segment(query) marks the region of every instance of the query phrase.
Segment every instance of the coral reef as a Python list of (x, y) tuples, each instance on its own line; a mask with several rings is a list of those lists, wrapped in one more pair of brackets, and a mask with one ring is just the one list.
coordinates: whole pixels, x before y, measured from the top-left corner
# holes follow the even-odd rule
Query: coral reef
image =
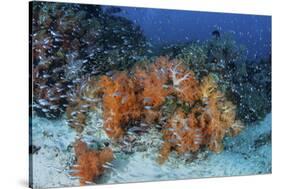
[[(87, 109), (81, 107), (89, 108), (95, 106), (84, 99), (96, 99), (98, 93), (101, 98), (103, 110), (104, 128), (108, 136), (113, 139), (121, 139), (130, 127), (130, 123), (140, 120), (145, 123), (151, 124), (159, 122), (163, 135), (164, 143), (160, 153), (159, 162), (163, 163), (167, 158), (170, 151), (174, 150), (181, 154), (188, 152), (195, 152), (205, 146), (215, 152), (219, 152), (223, 149), (222, 141), (227, 133), (232, 136), (236, 135), (243, 128), (242, 123), (236, 120), (236, 106), (231, 102), (227, 100), (223, 93), (219, 91), (218, 86), (212, 75), (206, 76), (200, 83), (195, 77), (192, 71), (187, 70), (182, 64), (181, 60), (169, 60), (168, 57), (159, 57), (152, 63), (146, 65), (142, 68), (138, 66), (130, 73), (124, 72), (117, 72), (109, 76), (105, 75), (100, 77), (96, 82), (91, 79), (86, 80), (87, 87), (79, 87), (80, 95), (67, 109), (67, 115), (70, 123), (72, 123), (74, 128), (81, 132), (85, 126)], [(174, 105), (173, 111), (164, 111), (166, 107), (170, 106), (169, 103)], [(87, 89), (86, 92), (81, 89)]]
[[(72, 176), (79, 178), (82, 185), (94, 183), (108, 168), (112, 168), (113, 152), (131, 154), (137, 151), (152, 153), (147, 147), (153, 146), (158, 163), (163, 164), (173, 153), (188, 161), (193, 161), (198, 153), (204, 151), (205, 155), (210, 152), (219, 153), (224, 149), (225, 140), (229, 140), (227, 136), (233, 137), (239, 134), (244, 128), (245, 122), (252, 122), (263, 118), (271, 109), (271, 62), (271, 58), (257, 62), (247, 62), (244, 47), (238, 46), (231, 35), (223, 34), (216, 30), (212, 33), (213, 38), (203, 42), (191, 42), (174, 45), (164, 46), (157, 54), (152, 53), (140, 27), (127, 19), (116, 14), (122, 9), (106, 7), (59, 3), (33, 2), (32, 17), (32, 31), (30, 44), (32, 49), (32, 111), (37, 115), (49, 118), (57, 118), (62, 115), (66, 116), (67, 123), (73, 130), (70, 137), (59, 132), (57, 138), (50, 142), (53, 146), (58, 145), (62, 149), (60, 153), (69, 152), (68, 162), (73, 163), (73, 146), (76, 157), (76, 164), (69, 170), (69, 165), (63, 167), (61, 171), (70, 171)], [(256, 140), (253, 147), (257, 147), (270, 143), (271, 135), (267, 133)], [(45, 143), (40, 146), (30, 145), (32, 155), (44, 153)], [(52, 131), (35, 127), (42, 136), (52, 138)], [(76, 142), (72, 145), (73, 141), (78, 138)], [(51, 153), (57, 153), (56, 149)], [(93, 116), (94, 110), (97, 115)]]
[[(130, 128), (130, 123), (140, 120), (142, 124), (160, 124), (160, 129), (163, 134), (163, 138), (164, 142), (158, 159), (159, 163), (164, 163), (168, 157), (170, 152), (174, 150), (179, 154), (183, 154), (187, 152), (195, 152), (205, 147), (214, 152), (220, 152), (223, 148), (223, 140), (226, 135), (233, 136), (237, 135), (243, 128), (243, 123), (236, 118), (236, 107), (231, 101), (227, 100), (225, 96), (219, 89), (217, 82), (211, 74), (203, 78), (201, 82), (197, 80), (193, 72), (184, 67), (181, 60), (175, 59), (171, 60), (167, 57), (159, 57), (152, 63), (143, 65), (143, 67), (138, 66), (130, 73), (124, 72), (117, 72), (109, 76), (105, 75), (100, 77), (95, 83), (90, 79), (87, 80), (88, 92), (82, 92), (80, 97), (85, 99), (85, 95), (89, 93), (94, 94), (99, 93), (102, 101), (104, 124), (104, 128), (108, 136), (113, 139), (121, 139)], [(79, 124), (85, 125), (86, 115), (81, 113), (82, 109), (80, 107), (86, 105), (84, 101), (78, 101), (72, 109), (77, 111), (78, 125), (74, 126), (80, 129)], [(173, 111), (166, 111), (169, 107), (173, 106)]]
[(78, 139), (75, 143), (75, 152), (77, 159), (77, 163), (73, 168), (74, 171), (73, 176), (76, 176), (80, 178), (80, 184), (83, 185), (87, 184), (92, 183), (100, 176), (102, 175), (105, 170), (106, 164), (112, 161), (113, 159), (113, 153), (111, 149), (110, 148), (106, 148), (102, 150), (98, 151), (87, 148), (87, 144), (79, 140)]
[(119, 70), (127, 68), (131, 66), (144, 55), (147, 49), (147, 44), (140, 28), (130, 21), (124, 18), (112, 15), (102, 10), (101, 6), (93, 6), (61, 3), (43, 2), (33, 2), (32, 10), (32, 33), (30, 41), (32, 50), (33, 101), (33, 110), (40, 116), (51, 118), (57, 118), (64, 112), (68, 103), (66, 96), (74, 90), (80, 82), (80, 78), (87, 74), (91, 76), (105, 73), (114, 69)]
[(102, 95), (104, 118), (105, 122), (104, 127), (108, 135), (113, 138), (118, 138), (123, 136), (125, 125), (132, 121), (141, 119), (148, 123), (155, 123), (161, 115), (160, 109), (165, 102), (168, 95), (175, 95), (180, 99), (192, 105), (196, 100), (199, 100), (200, 95), (200, 91), (198, 83), (191, 71), (188, 71), (181, 66), (179, 61), (175, 60), (170, 60), (166, 57), (160, 57), (155, 60), (155, 63), (149, 65), (144, 68), (136, 67), (133, 73), (133, 77), (129, 77), (125, 72), (120, 72), (115, 74), (111, 77), (106, 76), (102, 76), (99, 81), (99, 85)]

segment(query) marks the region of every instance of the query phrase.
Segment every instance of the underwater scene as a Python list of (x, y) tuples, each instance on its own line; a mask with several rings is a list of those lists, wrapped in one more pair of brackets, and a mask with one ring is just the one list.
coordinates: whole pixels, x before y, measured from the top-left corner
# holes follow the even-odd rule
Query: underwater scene
[(272, 157), (271, 130), (272, 126), (271, 101), (271, 16), (250, 15), (191, 11), (93, 5), (34, 1), (30, 3), (30, 30), (29, 43), (30, 47), (29, 150), (29, 186), (35, 188), (43, 188), (138, 182), (263, 174), (269, 174), (272, 170)]

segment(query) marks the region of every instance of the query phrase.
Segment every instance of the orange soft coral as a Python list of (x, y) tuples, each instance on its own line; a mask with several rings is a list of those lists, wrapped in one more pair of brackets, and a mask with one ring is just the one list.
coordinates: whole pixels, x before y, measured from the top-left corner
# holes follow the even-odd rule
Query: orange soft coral
[(202, 114), (200, 118), (201, 120), (201, 127), (205, 127), (204, 133), (206, 144), (210, 150), (214, 151), (215, 152), (219, 152), (223, 149), (222, 140), (225, 135), (226, 130), (228, 126), (221, 120), (221, 113), (218, 108), (217, 105), (217, 99), (216, 99), (212, 97), (208, 100), (208, 104), (205, 108), (205, 110)]
[(167, 159), (170, 151), (173, 150), (180, 154), (187, 152), (195, 152), (204, 146), (208, 147), (212, 151), (219, 152), (223, 149), (223, 145), (222, 141), (226, 134), (233, 136), (238, 134), (242, 129), (243, 127), (241, 122), (236, 120), (235, 105), (229, 101), (227, 101), (223, 94), (217, 90), (217, 83), (209, 76), (204, 78), (200, 87), (198, 87), (201, 91), (197, 93), (202, 95), (198, 99), (202, 101), (192, 106), (189, 112), (185, 112), (180, 108), (171, 116), (162, 132), (163, 134), (164, 143), (160, 151), (159, 162), (162, 163)]
[[(132, 121), (143, 119), (147, 123), (154, 123), (160, 120), (159, 118), (165, 114), (165, 118), (163, 123), (168, 119), (162, 130), (164, 143), (160, 152), (159, 162), (162, 163), (167, 159), (171, 150), (175, 150), (179, 154), (187, 152), (196, 152), (202, 147), (207, 147), (212, 151), (219, 152), (223, 149), (223, 145), (222, 141), (226, 134), (235, 135), (239, 133), (243, 127), (241, 122), (236, 120), (236, 109), (235, 105), (226, 99), (223, 93), (218, 90), (218, 86), (213, 77), (209, 76), (203, 78), (202, 82), (197, 81), (192, 71), (188, 70), (181, 64), (180, 60), (170, 60), (166, 57), (159, 57), (154, 63), (145, 65), (141, 68), (137, 67), (129, 74), (126, 72), (119, 72), (110, 77), (108, 76), (101, 76), (99, 81), (88, 80), (88, 84), (83, 87), (74, 105), (69, 105), (67, 112), (69, 120), (73, 120), (73, 116), (76, 116), (75, 126), (80, 130), (80, 125), (85, 125), (86, 117), (82, 110), (81, 112), (81, 107), (93, 107), (87, 104), (98, 94), (102, 95), (104, 124), (104, 128), (108, 136), (114, 139), (120, 139), (124, 134), (126, 130), (126, 126)], [(166, 113), (161, 112), (163, 105), (167, 106), (170, 101), (175, 105), (174, 111)], [(166, 98), (173, 95), (173, 100)]]
[(169, 62), (167, 58), (161, 57), (156, 60), (154, 64), (152, 64), (145, 70), (138, 68), (136, 69), (135, 74), (135, 82), (137, 86), (141, 91), (140, 96), (139, 94), (140, 100), (144, 106), (151, 106), (154, 108), (158, 107), (163, 104), (164, 100), (165, 102), (165, 98), (170, 92), (169, 88), (165, 84), (167, 83), (168, 79), (168, 72), (167, 67), (169, 66)]
[(163, 131), (163, 135), (164, 143), (160, 152), (160, 163), (163, 163), (167, 158), (169, 154), (169, 152), (172, 148), (174, 149), (180, 154), (187, 152), (193, 152), (197, 151), (202, 143), (202, 132), (194, 113), (187, 115), (182, 109), (178, 109), (168, 121)]
[(80, 184), (83, 185), (94, 182), (100, 175), (102, 175), (105, 169), (104, 166), (107, 162), (109, 162), (113, 160), (113, 153), (111, 149), (110, 148), (106, 148), (100, 151), (97, 151), (89, 149), (85, 143), (79, 140), (75, 142), (75, 152), (77, 159), (77, 165), (72, 169), (76, 172), (72, 175), (74, 176), (78, 176), (80, 179)]
[(186, 69), (182, 66), (180, 61), (173, 60), (173, 67), (170, 68), (170, 77), (173, 83), (173, 87), (177, 97), (183, 101), (190, 103), (188, 104), (193, 104), (194, 102), (200, 98), (200, 93), (199, 84), (195, 77), (193, 72)]
[(204, 110), (201, 115), (200, 118), (201, 127), (204, 128), (204, 134), (205, 142), (209, 149), (215, 152), (220, 152), (223, 148), (222, 140), (232, 127), (235, 122), (236, 116), (236, 107), (229, 101), (227, 101), (223, 94), (217, 90), (217, 86), (216, 82), (212, 79), (213, 78), (209, 76), (203, 79), (201, 88), (202, 90), (202, 100), (205, 104)]
[(107, 134), (111, 137), (115, 139), (119, 138), (123, 135), (124, 129), (123, 131), (122, 125), (126, 124), (130, 120), (139, 119), (141, 114), (140, 109), (135, 91), (135, 87), (133, 81), (123, 72), (115, 74), (111, 79), (107, 76), (102, 76), (99, 82), (99, 87), (100, 85), (103, 95), (103, 102), (104, 114), (103, 112), (104, 120), (104, 127)]
[(166, 96), (168, 96), (171, 92), (169, 88), (165, 85), (168, 80), (168, 77), (167, 70), (165, 70), (165, 67), (160, 67), (165, 63), (166, 59), (158, 59), (156, 60), (157, 64), (150, 65), (150, 67), (146, 70), (138, 68), (136, 69), (135, 74), (135, 80), (136, 88), (138, 95), (138, 100), (140, 104), (141, 107), (143, 107), (142, 116), (143, 114), (144, 120), (148, 123), (152, 123), (158, 120), (158, 119), (160, 115), (159, 111), (159, 107), (164, 103)]

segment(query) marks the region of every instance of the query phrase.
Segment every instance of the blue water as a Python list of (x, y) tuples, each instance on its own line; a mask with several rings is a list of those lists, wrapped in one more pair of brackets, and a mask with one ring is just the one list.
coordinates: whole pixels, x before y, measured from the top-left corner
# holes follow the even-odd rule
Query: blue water
[(125, 17), (140, 25), (146, 36), (151, 42), (153, 44), (157, 44), (196, 41), (203, 41), (210, 38), (212, 31), (217, 30), (223, 33), (229, 32), (233, 34), (235, 40), (246, 47), (248, 51), (247, 58), (252, 60), (254, 59), (267, 58), (271, 51), (271, 16), (266, 16), (235, 14), (202, 12), (194, 11), (172, 10), (145, 8), (141, 8), (119, 7), (123, 10), (115, 15), (117, 15)]

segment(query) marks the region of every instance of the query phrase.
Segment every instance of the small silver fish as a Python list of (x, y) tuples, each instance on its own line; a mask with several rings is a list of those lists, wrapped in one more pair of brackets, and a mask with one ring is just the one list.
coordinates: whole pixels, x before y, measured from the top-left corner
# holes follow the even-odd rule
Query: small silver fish
[(70, 176), (68, 177), (72, 180), (76, 180), (81, 178), (80, 177)]
[(52, 30), (51, 31), (51, 35), (55, 36), (56, 37), (62, 37), (62, 35), (57, 32), (56, 32)]
[(75, 111), (71, 113), (71, 116), (73, 116), (77, 115), (77, 112)]
[(40, 105), (45, 106), (49, 104), (49, 102), (45, 99), (39, 99), (38, 101)]
[(58, 88), (57, 91), (58, 92), (60, 93), (61, 92), (65, 89), (62, 88)]
[(88, 60), (83, 60), (82, 63), (84, 64), (88, 62)]
[(107, 72), (106, 73), (107, 76), (112, 76), (113, 75), (113, 71), (109, 71)]
[(111, 169), (112, 167), (105, 164), (103, 164), (102, 167), (106, 168)]
[(49, 110), (47, 109), (42, 109), (42, 111), (46, 113), (47, 112), (49, 112)]
[(58, 109), (58, 105), (51, 105), (50, 108), (51, 109), (53, 110)]
[(148, 53), (152, 53), (152, 50), (148, 49), (150, 50), (147, 50)]
[(145, 106), (143, 107), (147, 110), (151, 110), (152, 108), (152, 106)]
[(85, 104), (80, 106), (82, 107), (80, 108), (87, 108), (91, 106), (89, 104)]
[(49, 87), (46, 85), (40, 85), (39, 88), (42, 89)]
[(96, 184), (94, 182), (86, 181), (85, 180), (85, 184), (91, 185)]
[(108, 165), (110, 166), (113, 166), (113, 164), (109, 162), (104, 163)]
[(201, 144), (201, 142), (199, 141), (194, 141), (194, 144), (198, 145), (196, 144)]
[(44, 74), (43, 77), (45, 79), (52, 77), (48, 74)]
[(49, 98), (50, 100), (51, 101), (55, 101), (60, 99), (57, 97), (53, 97)]
[(140, 123), (140, 126), (144, 126), (145, 127), (149, 125), (145, 123), (144, 123)]

